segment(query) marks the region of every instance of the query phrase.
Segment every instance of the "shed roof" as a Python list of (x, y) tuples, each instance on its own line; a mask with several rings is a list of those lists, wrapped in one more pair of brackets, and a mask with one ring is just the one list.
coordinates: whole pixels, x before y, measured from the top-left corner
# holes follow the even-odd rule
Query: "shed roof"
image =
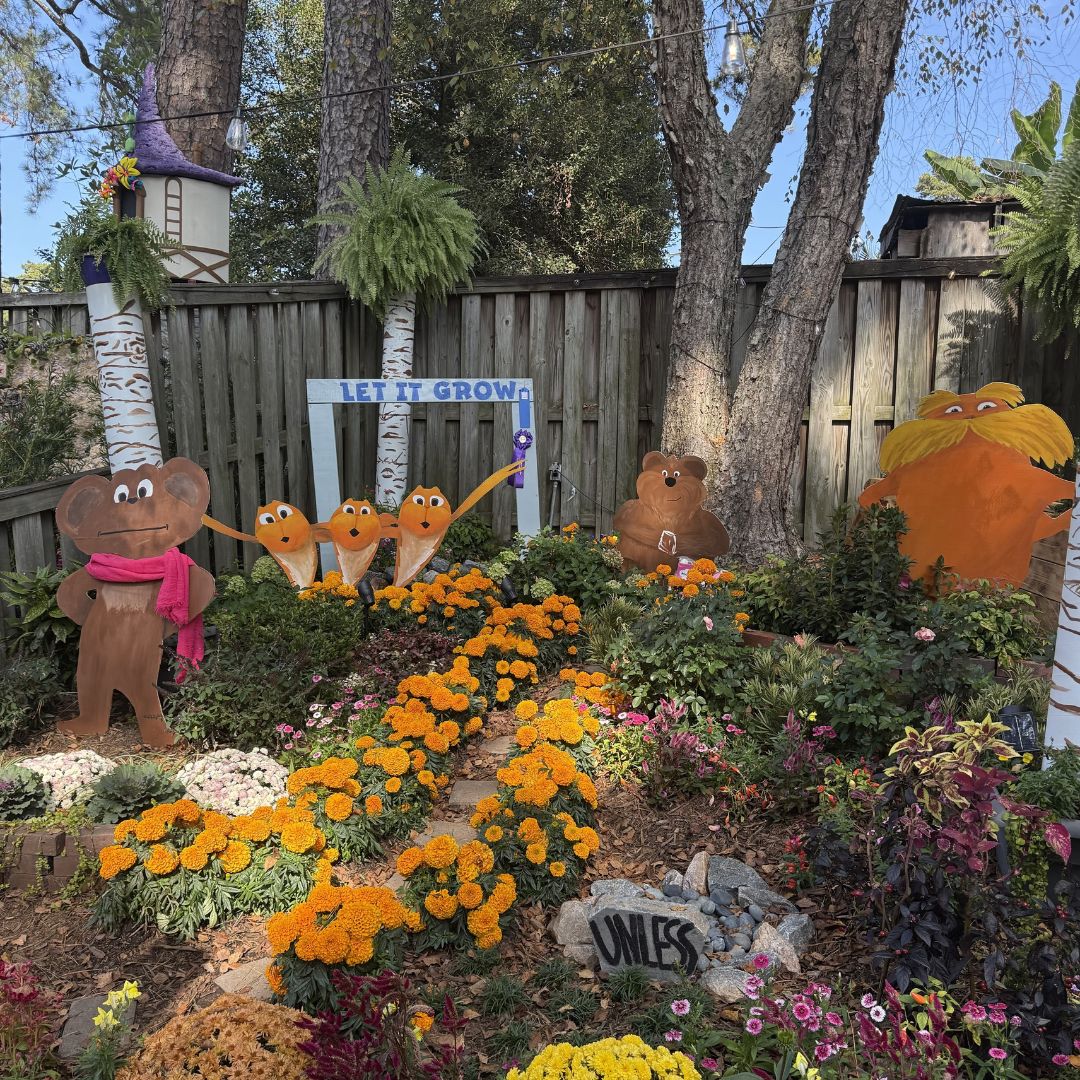
[(151, 64), (146, 67), (137, 105), (135, 128), (135, 153), (140, 173), (147, 176), (178, 176), (205, 181), (233, 188), (243, 183), (241, 178), (192, 163), (182, 152), (169, 134), (160, 116), (156, 96), (155, 66)]

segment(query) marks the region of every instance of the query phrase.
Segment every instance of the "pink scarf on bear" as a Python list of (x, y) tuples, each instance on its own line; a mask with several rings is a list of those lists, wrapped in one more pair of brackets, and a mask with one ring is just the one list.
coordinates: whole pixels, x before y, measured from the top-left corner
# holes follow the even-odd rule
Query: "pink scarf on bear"
[[(178, 626), (177, 654), (196, 670), (204, 656), (203, 619), (200, 613), (189, 618), (189, 567), (194, 565), (193, 560), (173, 547), (160, 556), (140, 559), (131, 559), (112, 554), (94, 553), (84, 569), (96, 580), (115, 583), (140, 583), (160, 580), (162, 584), (156, 602), (156, 614)], [(186, 674), (186, 667), (182, 666), (177, 676), (178, 683), (182, 682)]]

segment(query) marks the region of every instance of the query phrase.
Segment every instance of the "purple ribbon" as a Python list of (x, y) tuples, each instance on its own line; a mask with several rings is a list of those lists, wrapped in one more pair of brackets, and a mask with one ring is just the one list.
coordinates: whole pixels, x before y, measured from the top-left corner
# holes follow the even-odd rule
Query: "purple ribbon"
[[(520, 429), (513, 435), (513, 452), (512, 463), (521, 462), (525, 460), (527, 449), (533, 444), (533, 436), (528, 430)], [(524, 484), (524, 475), (522, 471), (508, 477), (507, 481), (508, 485), (514, 488), (522, 488)]]

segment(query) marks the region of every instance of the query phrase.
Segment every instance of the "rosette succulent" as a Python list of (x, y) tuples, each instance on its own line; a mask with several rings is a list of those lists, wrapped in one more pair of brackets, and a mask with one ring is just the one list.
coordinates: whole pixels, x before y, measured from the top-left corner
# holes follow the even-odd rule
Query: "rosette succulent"
[(232, 749), (217, 750), (187, 764), (178, 772), (176, 780), (183, 785), (189, 796), (202, 807), (235, 816), (249, 814), (260, 806), (271, 805), (286, 794), (287, 768), (274, 760), (265, 749), (258, 748), (249, 752)]

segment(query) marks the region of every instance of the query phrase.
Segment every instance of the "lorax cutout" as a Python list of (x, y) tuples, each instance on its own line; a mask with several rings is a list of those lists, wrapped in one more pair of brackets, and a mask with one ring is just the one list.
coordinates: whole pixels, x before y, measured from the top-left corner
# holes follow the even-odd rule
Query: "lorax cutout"
[(215, 595), (215, 579), (178, 550), (178, 545), (196, 534), (210, 497), (207, 475), (192, 461), (176, 457), (160, 467), (149, 465), (117, 471), (110, 480), (97, 475), (80, 478), (66, 490), (56, 509), (57, 528), (91, 559), (63, 581), (57, 593), (58, 606), (82, 629), (77, 670), (78, 718), (58, 724), (59, 731), (76, 735), (99, 735), (107, 732), (114, 690), (124, 694), (135, 710), (142, 742), (151, 747), (171, 746), (175, 738), (165, 724), (157, 687), (164, 638), (177, 630), (179, 657), (195, 666), (203, 656), (202, 613)]
[(939, 558), (963, 581), (983, 579), (1019, 587), (1028, 573), (1033, 543), (1069, 528), (1069, 513), (1053, 518), (1046, 511), (1052, 502), (1074, 498), (1074, 484), (1032, 464), (1037, 461), (1050, 468), (1067, 462), (1074, 453), (1073, 438), (1062, 418), (1041, 404), (1023, 405), (1023, 391), (1011, 383), (994, 382), (966, 395), (938, 389), (919, 402), (918, 418), (899, 425), (884, 440), (879, 461), (886, 477), (865, 489), (858, 499), (863, 508), (889, 498), (906, 514), (908, 531), (901, 541), (901, 551), (915, 562), (911, 574), (932, 584), (932, 568)]
[(638, 498), (625, 502), (614, 515), (614, 529), (619, 535), (619, 549), (623, 557), (623, 570), (635, 567), (650, 573), (663, 563), (673, 568), (680, 557), (713, 558), (727, 553), (730, 543), (727, 531), (718, 518), (703, 506), (708, 493), (704, 481), (707, 471), (707, 464), (697, 456), (677, 457), (654, 451), (645, 455), (636, 484)]

